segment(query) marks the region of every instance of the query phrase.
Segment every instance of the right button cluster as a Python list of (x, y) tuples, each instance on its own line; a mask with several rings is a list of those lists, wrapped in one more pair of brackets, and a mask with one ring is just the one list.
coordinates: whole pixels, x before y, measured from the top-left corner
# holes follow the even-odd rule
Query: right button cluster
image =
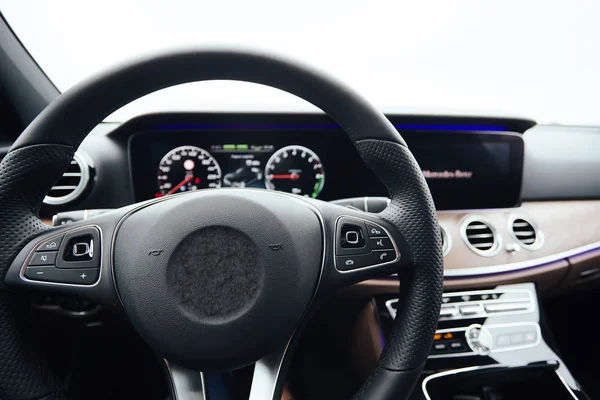
[(392, 238), (388, 235), (384, 228), (378, 224), (351, 217), (342, 217), (337, 221), (336, 230), (336, 266), (339, 271), (349, 271), (361, 268), (369, 267), (394, 261), (398, 259), (398, 254)]

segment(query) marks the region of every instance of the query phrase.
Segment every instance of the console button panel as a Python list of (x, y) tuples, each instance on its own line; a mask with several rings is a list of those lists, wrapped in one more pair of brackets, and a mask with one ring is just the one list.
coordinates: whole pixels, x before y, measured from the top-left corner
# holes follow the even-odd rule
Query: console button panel
[(451, 328), (436, 331), (430, 357), (435, 358), (451, 356), (463, 356), (486, 355), (500, 352), (520, 350), (537, 346), (541, 341), (541, 332), (539, 324), (532, 322), (524, 322), (522, 323), (494, 324), (488, 325), (473, 324), (468, 327)]
[[(500, 315), (505, 315), (534, 312), (535, 306), (535, 302), (530, 291), (524, 290), (508, 290), (502, 291), (491, 290), (487, 291), (468, 292), (458, 293), (447, 293), (443, 295), (442, 305), (440, 311), (440, 321), (471, 319), (474, 318), (485, 318)], [(386, 301), (386, 306), (393, 319), (396, 314), (395, 307), (390, 307), (397, 302), (397, 298)]]
[[(518, 284), (489, 290), (449, 293), (443, 294), (439, 319), (440, 325), (434, 337), (434, 341), (429, 358), (440, 358), (470, 356), (484, 356), (500, 352), (520, 350), (537, 346), (542, 340), (537, 311), (537, 301), (533, 284)], [(386, 308), (392, 318), (397, 316), (398, 298), (385, 301)]]

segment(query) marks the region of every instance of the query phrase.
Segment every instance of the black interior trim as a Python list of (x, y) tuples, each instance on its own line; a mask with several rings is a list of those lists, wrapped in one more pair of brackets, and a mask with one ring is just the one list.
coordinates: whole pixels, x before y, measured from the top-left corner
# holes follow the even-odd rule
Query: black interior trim
[(0, 12), (0, 87), (14, 107), (22, 123), (27, 125), (61, 93), (59, 91), (21, 43)]

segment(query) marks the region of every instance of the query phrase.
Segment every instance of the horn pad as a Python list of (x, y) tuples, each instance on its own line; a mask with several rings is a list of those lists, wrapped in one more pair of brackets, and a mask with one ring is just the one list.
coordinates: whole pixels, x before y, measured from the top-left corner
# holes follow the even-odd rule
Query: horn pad
[(144, 340), (164, 358), (183, 366), (200, 370), (229, 370), (249, 365), (288, 342), (314, 295), (322, 269), (323, 247), (323, 231), (318, 211), (301, 199), (268, 191), (252, 190), (221, 189), (204, 191), (177, 196), (144, 206), (130, 213), (119, 226), (114, 243), (114, 274), (118, 291), (128, 317)]

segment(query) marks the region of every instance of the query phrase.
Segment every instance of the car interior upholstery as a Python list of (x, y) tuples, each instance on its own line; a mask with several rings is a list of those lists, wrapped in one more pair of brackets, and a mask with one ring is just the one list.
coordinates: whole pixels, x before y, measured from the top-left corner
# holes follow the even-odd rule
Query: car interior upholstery
[[(600, 397), (600, 341), (595, 341), (594, 309), (600, 289), (600, 174), (600, 127), (538, 123), (527, 116), (487, 113), (383, 112), (356, 90), (314, 64), (266, 50), (221, 46), (166, 50), (125, 60), (60, 93), (0, 15), (0, 400), (119, 399), (180, 400), (403, 399), (420, 400), (587, 399)], [(316, 106), (321, 111), (171, 111), (143, 113), (117, 122), (106, 118), (132, 101), (162, 89), (194, 81), (228, 80), (255, 83), (285, 91)]]

